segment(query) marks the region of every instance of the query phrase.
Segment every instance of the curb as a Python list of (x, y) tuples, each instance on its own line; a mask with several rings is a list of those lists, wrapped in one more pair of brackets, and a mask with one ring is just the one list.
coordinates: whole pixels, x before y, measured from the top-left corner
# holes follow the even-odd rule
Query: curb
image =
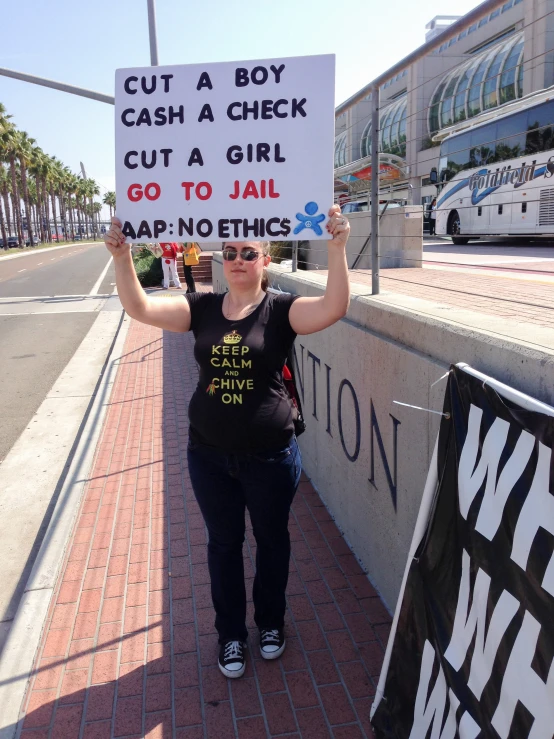
[(0, 662), (0, 739), (13, 739), (20, 734), (22, 726), (20, 713), (27, 690), (58, 576), (80, 507), (88, 476), (93, 463), (116, 376), (130, 321), (129, 317), (123, 312), (120, 321), (92, 398), (86, 412), (67, 473), (59, 494), (53, 513), (5, 643)]
[(0, 264), (5, 261), (26, 257), (39, 254), (42, 252), (50, 252), (58, 250), (77, 246), (81, 245), (86, 246), (91, 246), (105, 243), (102, 241), (98, 241), (96, 242), (83, 242), (79, 243), (79, 242), (44, 248), (37, 251), (29, 252), (22, 253), (5, 256), (0, 256)]

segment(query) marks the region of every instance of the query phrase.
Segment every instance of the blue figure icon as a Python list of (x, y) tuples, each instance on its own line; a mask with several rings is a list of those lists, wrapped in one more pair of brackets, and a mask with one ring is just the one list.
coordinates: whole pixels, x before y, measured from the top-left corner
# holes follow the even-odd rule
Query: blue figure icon
[(296, 216), (299, 222), (293, 232), (295, 235), (306, 229), (312, 229), (316, 235), (320, 236), (323, 232), (319, 224), (325, 219), (325, 214), (316, 215), (318, 208), (318, 204), (312, 201), (306, 204), (305, 209), (305, 214), (301, 213), (297, 213)]

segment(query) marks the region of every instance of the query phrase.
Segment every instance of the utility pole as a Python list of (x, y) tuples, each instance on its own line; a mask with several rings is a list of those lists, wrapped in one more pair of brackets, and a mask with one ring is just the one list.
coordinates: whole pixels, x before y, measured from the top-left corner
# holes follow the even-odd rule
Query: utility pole
[(151, 66), (159, 66), (157, 40), (156, 23), (155, 0), (147, 0), (148, 8), (148, 14), (149, 36), (150, 46)]
[(379, 118), (380, 92), (379, 86), (375, 85), (371, 92), (372, 108), (371, 147), (371, 260), (372, 282), (372, 295), (378, 295), (380, 290), (379, 281), (380, 260), (379, 257), (379, 171), (380, 167), (379, 156), (379, 130), (380, 122)]
[(296, 272), (297, 270), (298, 258), (298, 241), (293, 241), (292, 244), (292, 272)]

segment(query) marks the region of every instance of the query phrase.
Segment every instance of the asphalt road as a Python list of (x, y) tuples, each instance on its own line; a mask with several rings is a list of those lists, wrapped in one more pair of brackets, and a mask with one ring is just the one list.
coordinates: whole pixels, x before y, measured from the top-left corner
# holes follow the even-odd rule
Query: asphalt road
[[(44, 249), (17, 259), (0, 259), (0, 297), (17, 297), (75, 295), (89, 295), (107, 264), (110, 256), (103, 244), (68, 247), (52, 251)], [(98, 294), (109, 294), (113, 293), (114, 273), (109, 270), (98, 290)]]
[(0, 462), (4, 458), (30, 421), (61, 372), (71, 358), (92, 325), (106, 301), (101, 298), (88, 297), (95, 286), (97, 296), (113, 294), (115, 281), (114, 269), (112, 263), (98, 286), (97, 283), (109, 261), (109, 255), (102, 244), (71, 247), (51, 251), (47, 249), (16, 259), (0, 259)]

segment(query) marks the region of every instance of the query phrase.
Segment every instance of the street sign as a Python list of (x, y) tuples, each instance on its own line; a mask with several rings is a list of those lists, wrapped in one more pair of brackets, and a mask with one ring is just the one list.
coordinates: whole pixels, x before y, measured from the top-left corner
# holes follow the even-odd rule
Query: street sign
[(334, 55), (324, 55), (255, 61), (139, 68), (117, 70), (115, 104), (117, 213), (129, 242), (184, 241), (281, 240), (289, 238), (328, 239), (325, 227), (333, 200), (334, 105)]

